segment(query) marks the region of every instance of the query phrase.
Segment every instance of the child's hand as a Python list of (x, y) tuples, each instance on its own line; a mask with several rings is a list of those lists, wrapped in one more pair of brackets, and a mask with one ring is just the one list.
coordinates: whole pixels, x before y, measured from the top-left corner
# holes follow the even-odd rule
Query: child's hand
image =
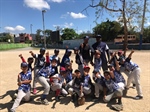
[(46, 55), (47, 56), (49, 56), (49, 52), (47, 50)]
[(132, 49), (131, 53), (134, 53), (134, 50)]
[(18, 86), (21, 86), (22, 82), (19, 81), (18, 84)]
[(22, 55), (22, 54), (20, 54), (19, 56), (21, 59)]
[(32, 54), (34, 52), (30, 51), (28, 52)]

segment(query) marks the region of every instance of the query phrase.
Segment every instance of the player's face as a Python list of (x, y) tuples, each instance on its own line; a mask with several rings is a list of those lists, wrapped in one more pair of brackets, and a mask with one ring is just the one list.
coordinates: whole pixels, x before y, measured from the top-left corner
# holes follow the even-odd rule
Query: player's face
[(84, 38), (84, 43), (88, 43), (89, 39), (87, 37), (85, 40)]
[(96, 41), (99, 42), (101, 41), (101, 38), (96, 38)]
[(104, 76), (106, 80), (109, 80), (110, 79), (110, 75), (108, 73), (104, 73)]
[(100, 53), (95, 53), (95, 58), (99, 59), (100, 57)]
[(115, 68), (111, 66), (109, 67), (108, 67), (110, 71), (114, 71)]
[(57, 61), (56, 60), (52, 60), (51, 63), (52, 66), (55, 67), (57, 63)]
[(81, 73), (79, 72), (77, 72), (75, 73), (77, 78), (79, 78), (81, 75)]
[(23, 72), (27, 72), (28, 68), (29, 67), (21, 67), (21, 68)]
[(68, 54), (69, 58), (70, 57), (72, 53), (70, 51)]
[(65, 68), (68, 69), (66, 70), (71, 69), (71, 65), (66, 65)]
[(84, 74), (87, 75), (89, 73), (90, 69), (89, 68), (85, 68), (84, 70)]
[(28, 64), (29, 63), (32, 64), (33, 62), (33, 60), (29, 60)]
[(45, 54), (45, 51), (40, 51), (40, 54), (43, 55)]
[(56, 51), (55, 54), (57, 57), (59, 55), (59, 51)]

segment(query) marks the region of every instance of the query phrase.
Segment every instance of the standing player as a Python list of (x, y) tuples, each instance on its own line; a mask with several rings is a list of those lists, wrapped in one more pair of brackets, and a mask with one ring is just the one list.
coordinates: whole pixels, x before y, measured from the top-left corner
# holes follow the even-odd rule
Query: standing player
[(74, 49), (74, 53), (76, 56), (75, 57), (75, 61), (77, 65), (78, 63), (78, 68), (80, 71), (82, 76), (83, 72), (83, 70), (84, 64), (82, 55), (79, 53), (79, 50), (76, 46)]
[(36, 82), (36, 77), (39, 70), (43, 67), (45, 63), (45, 59), (44, 55), (46, 50), (45, 48), (41, 48), (40, 50), (40, 54), (35, 54), (31, 51), (30, 50), (29, 54), (30, 52), (33, 57), (34, 59), (35, 57), (34, 70), (34, 74), (33, 87), (33, 94), (36, 94), (37, 93), (36, 86), (37, 80)]
[[(101, 53), (102, 67), (103, 71), (108, 70), (108, 68), (107, 64), (110, 59), (109, 50), (109, 48), (107, 44), (103, 42), (102, 43), (102, 39), (101, 35), (97, 35), (96, 38), (96, 43), (93, 44), (92, 47), (93, 50), (91, 51), (93, 51), (91, 57), (93, 61), (93, 55), (95, 50), (99, 50)], [(105, 54), (105, 53), (107, 53), (107, 59)], [(94, 62), (90, 63), (93, 64), (93, 63)], [(108, 62), (107, 60), (108, 57)]]
[(136, 91), (137, 89), (137, 93), (138, 95), (134, 98), (138, 100), (143, 98), (142, 89), (140, 83), (140, 76), (141, 70), (139, 66), (135, 63), (131, 61), (132, 54), (134, 53), (134, 50), (132, 50), (128, 57), (124, 60), (121, 62), (121, 63), (125, 65), (125, 69), (127, 69), (130, 73), (128, 78), (127, 81), (126, 89), (129, 89), (129, 87), (132, 81), (134, 80), (135, 81)]
[(79, 47), (80, 54), (82, 55), (84, 63), (85, 63), (87, 66), (90, 61), (91, 63), (91, 52), (90, 54), (91, 50), (89, 43), (88, 45), (89, 37), (90, 36), (87, 36), (83, 37), (84, 41)]
[(13, 112), (15, 112), (17, 107), (18, 107), (22, 99), (24, 98), (25, 101), (29, 101), (30, 99), (30, 93), (31, 85), (30, 84), (32, 79), (31, 72), (32, 71), (28, 71), (28, 64), (26, 63), (21, 63), (21, 66), (22, 72), (19, 73), (18, 78), (18, 87), (19, 85), (18, 91), (17, 98), (16, 98), (14, 103), (10, 111)]

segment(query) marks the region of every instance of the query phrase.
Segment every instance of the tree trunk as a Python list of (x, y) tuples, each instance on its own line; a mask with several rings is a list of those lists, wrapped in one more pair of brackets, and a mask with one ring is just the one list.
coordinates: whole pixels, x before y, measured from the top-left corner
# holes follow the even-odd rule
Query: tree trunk
[(124, 25), (124, 37), (123, 50), (125, 50), (127, 48), (128, 44), (128, 36), (127, 38), (128, 34), (127, 23), (125, 12), (125, 0), (123, 0), (123, 8), (122, 12)]

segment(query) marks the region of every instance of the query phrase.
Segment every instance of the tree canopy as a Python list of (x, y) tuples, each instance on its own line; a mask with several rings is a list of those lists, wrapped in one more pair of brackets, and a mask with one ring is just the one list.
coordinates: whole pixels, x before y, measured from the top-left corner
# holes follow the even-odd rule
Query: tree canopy
[(62, 30), (62, 33), (61, 38), (64, 40), (74, 39), (78, 37), (78, 35), (75, 31), (75, 30), (70, 28), (66, 28)]

